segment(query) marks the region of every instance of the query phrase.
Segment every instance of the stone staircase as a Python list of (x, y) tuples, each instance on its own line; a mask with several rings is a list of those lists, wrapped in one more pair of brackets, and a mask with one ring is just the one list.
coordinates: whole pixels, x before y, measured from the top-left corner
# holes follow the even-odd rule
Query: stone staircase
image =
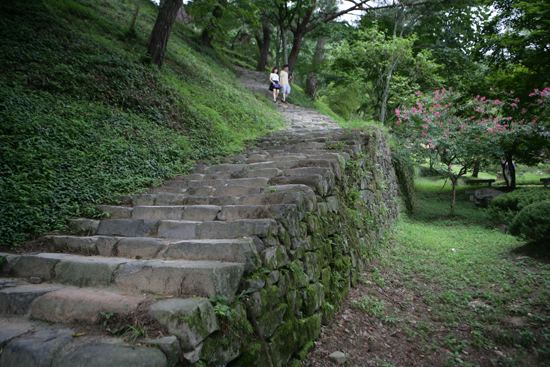
[[(99, 205), (103, 219), (73, 219), (75, 230), (71, 235), (49, 235), (44, 245), (48, 252), (17, 254), (2, 253), (0, 288), (0, 359), (0, 366), (154, 366), (195, 365), (204, 355), (205, 340), (211, 333), (224, 331), (209, 297), (226, 297), (230, 304), (239, 292), (254, 289), (254, 273), (263, 268), (270, 274), (268, 283), (278, 285), (279, 272), (299, 251), (295, 238), (306, 237), (306, 228), (299, 223), (308, 213), (320, 210), (336, 212), (339, 197), (333, 196), (338, 182), (342, 182), (346, 162), (363, 149), (360, 135), (339, 128), (327, 117), (296, 106), (282, 104), (277, 107), (291, 123), (287, 129), (260, 140), (246, 152), (224, 159), (224, 163), (211, 166), (196, 165), (193, 173), (167, 181), (163, 186), (149, 189), (146, 194), (122, 196), (120, 206)], [(139, 337), (140, 344), (123, 341), (106, 332), (112, 320), (118, 320), (131, 336)], [(247, 72), (241, 79), (248, 89), (266, 87), (265, 74)], [(209, 365), (225, 365), (243, 353), (232, 351), (210, 359)], [(282, 315), (273, 330), (260, 332), (260, 339), (268, 339), (282, 322)], [(136, 333), (145, 329), (149, 328), (149, 334)], [(242, 359), (236, 365), (247, 365)]]

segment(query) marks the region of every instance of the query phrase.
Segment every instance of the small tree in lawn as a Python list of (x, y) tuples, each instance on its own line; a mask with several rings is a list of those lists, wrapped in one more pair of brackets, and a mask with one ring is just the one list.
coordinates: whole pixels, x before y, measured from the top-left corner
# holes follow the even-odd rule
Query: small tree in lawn
[[(435, 168), (442, 172), (451, 180), (453, 192), (451, 206), (451, 214), (453, 214), (456, 197), (456, 186), (459, 178), (463, 175), (480, 160), (486, 158), (499, 159), (508, 152), (512, 142), (527, 142), (541, 139), (543, 133), (536, 120), (528, 121), (524, 119), (517, 121), (503, 113), (503, 109), (509, 105), (499, 100), (491, 100), (478, 96), (461, 107), (457, 102), (459, 95), (444, 89), (436, 92), (434, 96), (417, 101), (417, 106), (395, 111), (398, 120), (391, 129), (403, 148), (409, 149), (419, 162), (424, 162), (428, 159), (435, 163)], [(550, 90), (543, 90), (541, 98), (548, 98)], [(518, 108), (517, 104), (512, 102), (509, 107)], [(536, 150), (531, 148), (531, 154), (536, 157)], [(539, 104), (544, 105), (544, 100), (540, 98)], [(421, 91), (415, 93), (421, 96)]]

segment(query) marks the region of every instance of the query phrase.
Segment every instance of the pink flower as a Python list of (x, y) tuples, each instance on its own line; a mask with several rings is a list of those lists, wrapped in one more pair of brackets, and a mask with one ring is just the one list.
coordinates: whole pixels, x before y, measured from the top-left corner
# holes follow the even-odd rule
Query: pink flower
[(519, 102), (520, 101), (519, 98), (515, 98), (515, 102)]
[(424, 128), (422, 129), (427, 129), (427, 125), (425, 124), (421, 126)]
[(477, 142), (479, 139), (480, 138), (474, 138), (473, 140)]
[(393, 128), (391, 127), (389, 127), (389, 130), (393, 130)]
[(512, 90), (511, 89), (510, 94), (513, 94), (515, 92)]
[(431, 149), (435, 149), (435, 146), (431, 145), (430, 147)]
[(423, 93), (420, 91), (415, 91), (414, 94), (416, 95), (420, 95)]
[(396, 122), (396, 125), (402, 124), (400, 123), (403, 121), (399, 120)]
[(396, 116), (399, 117), (400, 115), (400, 111), (401, 110), (397, 109), (395, 111)]
[(433, 139), (429, 139), (429, 142), (433, 142)]
[(524, 108), (523, 107), (521, 112), (524, 113), (526, 112), (526, 109)]
[(500, 102), (498, 99), (494, 101), (493, 104), (496, 105), (500, 103)]
[(448, 168), (451, 169), (452, 167), (452, 165), (449, 165)]
[(415, 135), (410, 136), (413, 138), (415, 138)]
[(492, 128), (488, 128), (488, 129), (489, 132), (493, 132), (493, 129)]
[(491, 91), (493, 91), (493, 88), (490, 88)]
[(423, 131), (422, 130), (422, 135), (424, 136), (428, 135)]
[(449, 136), (445, 133), (447, 132), (444, 132), (444, 137), (448, 137)]
[(516, 107), (517, 106), (516, 103), (511, 103), (512, 108), (513, 107)]

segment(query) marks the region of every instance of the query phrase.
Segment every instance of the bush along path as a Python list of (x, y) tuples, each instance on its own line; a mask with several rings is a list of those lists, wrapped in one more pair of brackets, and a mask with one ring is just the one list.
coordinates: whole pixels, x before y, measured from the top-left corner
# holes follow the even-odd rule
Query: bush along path
[(397, 186), (386, 137), (377, 130), (353, 132), (338, 128), (324, 117), (290, 106), (284, 112), (292, 123), (287, 130), (253, 142), (246, 152), (225, 159), (220, 165), (195, 165), (194, 173), (176, 178), (143, 194), (123, 196), (119, 206), (101, 205), (102, 219), (74, 218), (74, 233), (49, 235), (29, 253), (1, 254), (0, 307), (0, 366), (173, 366), (178, 365), (211, 366), (277, 366), (298, 365), (320, 333), (322, 323), (328, 322), (362, 272), (366, 259), (398, 217)]

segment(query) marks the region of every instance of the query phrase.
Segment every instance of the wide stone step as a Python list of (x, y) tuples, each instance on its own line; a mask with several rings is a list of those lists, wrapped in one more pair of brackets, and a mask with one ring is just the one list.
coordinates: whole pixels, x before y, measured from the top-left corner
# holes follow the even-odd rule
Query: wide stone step
[[(0, 320), (0, 328), (2, 337), (0, 345), (2, 349), (0, 356), (0, 367), (23, 367), (27, 366), (40, 367), (46, 366), (61, 367), (69, 367), (73, 366), (88, 367), (100, 366), (105, 367), (174, 367), (179, 352), (179, 344), (176, 337), (169, 338), (173, 346), (178, 347), (177, 351), (169, 352), (161, 346), (155, 347), (155, 341), (150, 342), (151, 348), (125, 345), (118, 339), (98, 335), (90, 336), (80, 333), (81, 329), (77, 327), (69, 329), (47, 328), (12, 319), (4, 321)], [(73, 337), (77, 334), (84, 336)]]
[(228, 222), (224, 221), (202, 221), (168, 220), (130, 219), (117, 219), (97, 221), (90, 219), (71, 220), (83, 228), (88, 228), (85, 232), (89, 235), (117, 236), (126, 237), (154, 237), (170, 239), (230, 239), (259, 236), (260, 237), (266, 237), (277, 234), (277, 224), (275, 220), (271, 219), (241, 219)]
[[(257, 256), (253, 239), (213, 239), (191, 240), (182, 241), (143, 237), (119, 237), (97, 236), (86, 237), (70, 236), (52, 236), (47, 237), (52, 241), (54, 248), (58, 251), (80, 254), (98, 255), (109, 257), (120, 257), (145, 260), (154, 259), (164, 259), (173, 260), (177, 259), (188, 260), (204, 260), (232, 262), (245, 264), (245, 271), (253, 271), (257, 261)], [(222, 214), (226, 216), (239, 215), (238, 209), (244, 210), (249, 209), (251, 214), (256, 210), (261, 209), (268, 211), (266, 207), (245, 207), (229, 208), (229, 213)], [(231, 213), (232, 209), (236, 209), (237, 213)], [(276, 213), (278, 208), (274, 208)]]
[(36, 277), (42, 280), (83, 287), (94, 286), (115, 286), (120, 289), (135, 292), (152, 292), (156, 294), (179, 296), (196, 296), (211, 297), (217, 295), (224, 295), (232, 300), (244, 272), (244, 264), (213, 261), (153, 260), (135, 260), (124, 258), (108, 258), (93, 256), (86, 257), (77, 255), (46, 253), (41, 253), (34, 255), (8, 255), (6, 264), (2, 265), (1, 271), (3, 275), (25, 278)]

